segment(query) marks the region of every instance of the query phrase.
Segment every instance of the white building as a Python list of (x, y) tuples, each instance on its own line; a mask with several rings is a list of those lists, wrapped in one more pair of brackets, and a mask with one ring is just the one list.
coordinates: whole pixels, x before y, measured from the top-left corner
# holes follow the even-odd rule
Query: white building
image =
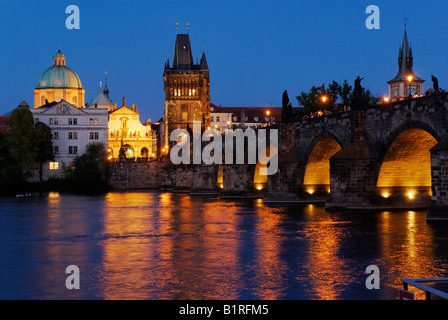
[[(52, 176), (61, 176), (63, 172), (63, 165), (71, 166), (75, 157), (82, 155), (86, 151), (86, 147), (89, 143), (96, 142), (100, 142), (104, 144), (107, 149), (108, 145), (108, 108), (78, 108), (64, 100), (59, 100), (61, 101), (48, 103), (40, 107), (30, 109), (35, 120), (43, 123), (49, 126), (51, 130), (53, 149), (55, 160), (46, 164), (43, 169), (43, 179), (45, 180)], [(31, 180), (38, 180), (37, 172)]]
[(234, 130), (233, 129), (242, 127), (243, 123), (245, 128), (251, 128), (264, 127), (268, 125), (271, 125), (281, 120), (282, 107), (219, 107), (211, 103), (210, 110), (210, 125), (212, 129), (214, 128), (223, 133)]

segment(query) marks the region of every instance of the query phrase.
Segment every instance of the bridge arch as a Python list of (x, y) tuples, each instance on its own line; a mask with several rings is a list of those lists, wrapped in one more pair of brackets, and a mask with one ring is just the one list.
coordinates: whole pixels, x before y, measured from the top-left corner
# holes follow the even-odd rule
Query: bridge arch
[(387, 137), (380, 150), (378, 155), (377, 182), (376, 186), (379, 194), (385, 199), (390, 198), (405, 197), (413, 201), (417, 198), (422, 201), (430, 201), (429, 197), (431, 193), (431, 164), (430, 149), (440, 141), (440, 137), (435, 130), (425, 123), (416, 121), (409, 121), (397, 127), (388, 137)]
[(313, 194), (317, 192), (323, 192), (330, 193), (330, 158), (342, 148), (342, 145), (338, 138), (333, 134), (326, 131), (314, 139), (307, 152), (304, 159), (305, 167), (303, 178), (304, 191), (310, 194)]

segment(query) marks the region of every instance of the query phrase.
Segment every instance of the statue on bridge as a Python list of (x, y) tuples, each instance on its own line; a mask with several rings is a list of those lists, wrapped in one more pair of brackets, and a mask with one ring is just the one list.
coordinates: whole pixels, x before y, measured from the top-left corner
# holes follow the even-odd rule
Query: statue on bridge
[(431, 77), (433, 84), (434, 93), (439, 92), (439, 90), (438, 79), (433, 75), (431, 75)]
[(361, 85), (361, 81), (365, 78), (360, 78), (359, 75), (358, 75), (354, 83), (354, 104), (353, 109), (362, 109), (362, 100), (361, 102), (362, 93), (363, 89)]
[(286, 89), (283, 93), (282, 100), (282, 122), (289, 122), (294, 120), (293, 117), (293, 112), (291, 104), (289, 101), (287, 90)]

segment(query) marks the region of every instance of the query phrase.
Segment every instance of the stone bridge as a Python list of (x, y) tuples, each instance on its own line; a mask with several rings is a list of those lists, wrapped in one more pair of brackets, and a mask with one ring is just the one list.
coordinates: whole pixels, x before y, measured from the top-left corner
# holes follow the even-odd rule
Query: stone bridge
[(442, 94), (385, 104), (356, 111), (349, 111), (313, 118), (308, 118), (289, 123), (280, 123), (277, 127), (279, 134), (278, 172), (274, 175), (262, 177), (259, 173), (260, 164), (174, 165), (167, 161), (155, 168), (160, 171), (156, 174), (148, 174), (146, 178), (159, 177), (158, 187), (167, 190), (196, 193), (214, 193), (224, 197), (260, 197), (266, 202), (325, 202), (327, 209), (362, 209), (429, 208), (428, 218), (448, 218), (448, 102), (446, 92)]
[(320, 117), (303, 119), (294, 123), (282, 124), (281, 134), (279, 171), (276, 175), (268, 177), (267, 190), (264, 201), (325, 201), (327, 208), (362, 209), (417, 208), (430, 207), (428, 216), (434, 218), (443, 216), (448, 200), (447, 190), (448, 184), (447, 155), (448, 103), (446, 93), (371, 107), (360, 111), (351, 111)]

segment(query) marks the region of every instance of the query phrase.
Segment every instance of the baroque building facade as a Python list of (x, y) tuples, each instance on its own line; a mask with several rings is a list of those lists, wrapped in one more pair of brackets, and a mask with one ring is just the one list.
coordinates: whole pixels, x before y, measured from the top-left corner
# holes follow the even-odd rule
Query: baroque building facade
[(163, 128), (162, 146), (170, 146), (170, 135), (173, 130), (193, 128), (193, 122), (197, 121), (201, 122), (203, 128), (207, 129), (210, 125), (210, 85), (209, 70), (204, 51), (201, 55), (200, 62), (195, 64), (193, 60), (189, 34), (177, 34), (172, 64), (171, 66), (168, 58), (165, 64), (163, 76), (165, 96), (164, 123)]
[(139, 119), (139, 114), (137, 110), (137, 105), (133, 104), (131, 108), (126, 105), (126, 99), (124, 97), (123, 102), (120, 108), (112, 110), (109, 115), (109, 160), (114, 160), (122, 158), (146, 160), (157, 157), (156, 143), (154, 142), (155, 134), (152, 132), (150, 119), (146, 120), (146, 124), (142, 124)]
[[(72, 166), (75, 157), (82, 155), (86, 150), (88, 143), (103, 143), (107, 149), (108, 143), (108, 112), (107, 108), (79, 108), (72, 104), (64, 100), (50, 102), (37, 108), (30, 109), (33, 115), (35, 122), (42, 122), (50, 127), (53, 147), (54, 161), (47, 163), (43, 168), (43, 179), (46, 180), (51, 176), (63, 176), (63, 166)], [(38, 174), (34, 172), (34, 174), (31, 180), (38, 180)]]

